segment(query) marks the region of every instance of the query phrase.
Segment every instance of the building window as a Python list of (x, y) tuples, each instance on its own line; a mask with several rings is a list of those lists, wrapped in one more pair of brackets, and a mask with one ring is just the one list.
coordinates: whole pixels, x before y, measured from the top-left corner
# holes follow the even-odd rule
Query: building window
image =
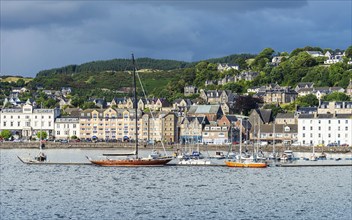
[(347, 127), (346, 125), (345, 130), (348, 131), (348, 126)]
[(18, 122), (18, 126), (20, 126), (20, 122)]
[(328, 137), (331, 138), (331, 134), (328, 134)]
[(338, 124), (340, 124), (340, 120), (338, 120)]
[(57, 130), (56, 135), (60, 135), (60, 131), (58, 131)]
[(321, 129), (320, 125), (318, 128), (319, 132)]
[(331, 124), (331, 120), (328, 120), (328, 124)]
[(304, 125), (302, 129), (305, 130), (305, 126)]
[(328, 128), (329, 132), (331, 129), (330, 125)]
[(311, 125), (310, 130), (313, 130), (313, 127)]

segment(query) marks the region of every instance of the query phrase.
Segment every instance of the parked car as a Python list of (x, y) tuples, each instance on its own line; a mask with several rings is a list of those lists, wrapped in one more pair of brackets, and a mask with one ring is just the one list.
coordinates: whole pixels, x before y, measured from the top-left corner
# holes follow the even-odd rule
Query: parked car
[(329, 147), (338, 146), (337, 143), (329, 143), (327, 146)]
[(346, 143), (342, 144), (340, 146), (344, 147), (348, 147), (350, 146)]
[(302, 145), (298, 142), (295, 142), (290, 145), (292, 146), (300, 146)]
[(266, 141), (262, 141), (261, 143), (260, 141), (260, 146), (267, 146), (268, 144), (268, 142)]

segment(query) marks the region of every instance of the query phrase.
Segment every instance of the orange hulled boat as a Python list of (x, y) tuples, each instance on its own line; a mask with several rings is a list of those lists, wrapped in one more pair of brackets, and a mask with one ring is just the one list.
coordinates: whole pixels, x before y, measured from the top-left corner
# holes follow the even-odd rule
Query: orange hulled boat
[[(240, 153), (238, 157), (238, 161), (236, 160), (232, 161), (232, 160), (225, 161), (225, 164), (229, 167), (249, 168), (267, 168), (267, 163), (265, 162), (257, 162), (252, 158), (242, 158), (242, 126), (240, 126)], [(242, 125), (242, 119), (238, 119), (240, 120), (240, 124)]]
[(258, 162), (245, 162), (247, 161), (242, 162), (230, 161), (225, 161), (225, 163), (228, 167), (232, 167), (247, 168), (266, 168), (267, 166), (267, 164), (266, 163)]

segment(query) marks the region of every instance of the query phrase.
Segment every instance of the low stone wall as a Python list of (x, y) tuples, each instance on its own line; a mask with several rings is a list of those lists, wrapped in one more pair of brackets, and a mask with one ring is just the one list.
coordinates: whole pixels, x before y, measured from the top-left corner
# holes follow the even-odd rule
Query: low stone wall
[[(54, 149), (77, 148), (85, 149), (92, 148), (129, 148), (133, 148), (134, 143), (116, 143), (96, 142), (98, 143), (80, 142), (60, 143), (54, 142), (45, 142), (45, 149)], [(0, 142), (0, 149), (14, 149), (39, 148), (39, 142)], [(339, 153), (352, 152), (352, 147), (315, 147), (315, 151), (318, 153), (323, 151), (328, 152), (334, 152)], [(208, 150), (217, 151), (228, 151), (231, 146), (225, 145), (199, 145), (199, 149), (202, 151)], [(312, 147), (300, 146), (296, 146), (289, 148), (295, 152), (312, 152)], [(174, 151), (178, 149), (185, 149), (185, 145), (163, 145), (167, 150)], [(164, 147), (160, 144), (156, 144), (155, 146), (149, 145), (144, 145), (143, 143), (139, 143), (140, 148), (150, 149), (152, 148), (161, 149)], [(275, 149), (276, 152), (282, 152), (287, 149), (289, 149), (285, 146), (277, 145), (276, 144)], [(273, 147), (271, 144), (270, 146), (260, 147), (263, 152), (273, 152)], [(232, 151), (239, 152), (239, 145), (232, 146)], [(254, 146), (247, 146), (248, 151), (252, 151)], [(197, 149), (196, 145), (192, 146), (193, 150)], [(243, 152), (246, 148), (246, 146), (242, 146)], [(187, 151), (191, 146), (186, 146)]]

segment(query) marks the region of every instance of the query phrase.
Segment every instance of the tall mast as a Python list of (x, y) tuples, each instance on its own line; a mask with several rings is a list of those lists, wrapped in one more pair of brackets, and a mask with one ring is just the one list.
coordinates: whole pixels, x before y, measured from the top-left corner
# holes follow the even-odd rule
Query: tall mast
[(138, 158), (138, 125), (137, 112), (138, 114), (137, 106), (137, 102), (136, 85), (136, 71), (134, 55), (132, 52), (132, 59), (133, 69), (133, 73), (134, 91), (134, 99), (133, 106), (135, 110), (135, 150), (136, 158)]
[(240, 135), (239, 140), (240, 138), (239, 142), (240, 146), (240, 156), (239, 154), (240, 158), (240, 163), (242, 160), (242, 118), (239, 119), (240, 123), (240, 126), (239, 124), (240, 128)]
[[(40, 128), (39, 143), (39, 147), (41, 153), (42, 151), (42, 120), (43, 122), (42, 118), (42, 114), (40, 114)], [(42, 101), (41, 103), (41, 107), (40, 112), (42, 112)]]
[(275, 120), (274, 118), (273, 125), (273, 155), (275, 155)]

